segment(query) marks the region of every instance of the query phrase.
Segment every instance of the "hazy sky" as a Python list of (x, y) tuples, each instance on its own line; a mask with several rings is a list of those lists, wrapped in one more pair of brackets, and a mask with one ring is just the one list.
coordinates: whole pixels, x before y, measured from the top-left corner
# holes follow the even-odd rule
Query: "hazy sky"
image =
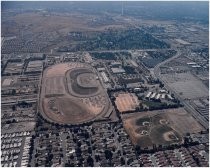
[[(209, 1), (196, 1), (198, 2), (193, 1), (189, 2), (190, 1), (169, 2), (171, 1), (153, 2), (136, 1), (132, 2), (130, 1), (128, 2), (123, 2), (124, 10), (124, 14), (126, 15), (138, 17), (143, 17), (151, 19), (176, 19), (174, 20), (192, 19), (200, 21), (208, 22), (209, 8)], [(32, 9), (42, 9), (59, 12), (69, 12), (78, 11), (86, 13), (104, 13), (102, 12), (121, 13), (122, 2), (105, 2), (93, 1), (89, 2), (87, 1), (83, 2), (55, 1), (48, 1), (42, 2), (38, 1), (34, 2), (33, 1), (23, 2), (25, 1), (19, 2), (11, 2), (2, 1), (2, 10), (11, 9), (31, 10)]]

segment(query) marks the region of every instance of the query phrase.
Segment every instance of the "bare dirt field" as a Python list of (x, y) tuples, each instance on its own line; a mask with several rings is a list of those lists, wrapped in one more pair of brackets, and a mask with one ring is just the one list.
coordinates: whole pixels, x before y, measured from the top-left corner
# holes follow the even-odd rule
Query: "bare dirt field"
[(174, 75), (168, 74), (164, 74), (163, 76), (163, 80), (167, 82), (172, 89), (176, 91), (176, 93), (180, 94), (181, 97), (186, 98), (193, 99), (201, 97), (208, 97), (208, 88), (199, 80), (192, 75), (193, 74), (187, 73), (181, 73), (177, 74), (172, 74)]
[(142, 147), (146, 147), (151, 146), (154, 144), (158, 145), (178, 143), (182, 143), (183, 141), (182, 137), (187, 133), (195, 133), (200, 131), (203, 130), (202, 126), (189, 114), (182, 108), (177, 109), (161, 110), (149, 112), (144, 112), (132, 114), (126, 114), (123, 116), (123, 120), (124, 126), (131, 139), (134, 144), (138, 144)]
[(119, 94), (118, 94), (116, 98), (115, 103), (116, 104), (119, 111), (122, 112), (130, 111), (135, 110), (136, 106), (137, 108), (139, 104), (139, 101), (136, 95), (131, 93), (121, 93)]
[(96, 119), (103, 118), (106, 114), (108, 112), (112, 111), (112, 107), (108, 98), (101, 84), (98, 80), (97, 76), (95, 72), (92, 68), (85, 64), (79, 63), (64, 63), (62, 64), (58, 64), (48, 68), (44, 72), (40, 103), (41, 113), (44, 117), (50, 121), (65, 124), (78, 124), (91, 121)]
[(203, 128), (195, 119), (195, 118), (188, 113), (182, 108), (178, 108), (180, 109), (171, 109), (167, 110), (167, 115), (169, 120), (172, 127), (183, 135), (186, 133), (194, 133), (199, 132), (204, 129)]
[(33, 122), (33, 121), (31, 122), (25, 122), (13, 123), (9, 124), (9, 127), (5, 127), (8, 125), (3, 126), (2, 124), (2, 132), (1, 132), (2, 134), (9, 133), (19, 132), (30, 131), (34, 130), (36, 123), (37, 122)]
[(93, 117), (94, 119), (94, 114), (93, 114), (89, 111), (85, 107), (83, 104), (73, 101), (67, 98), (55, 98), (56, 104), (54, 107), (54, 108), (49, 109), (48, 102), (53, 99), (45, 99), (43, 102), (43, 109), (46, 116), (50, 119), (56, 122), (61, 123), (68, 123), (75, 124), (87, 121), (92, 119)]
[(126, 26), (121, 25), (118, 23), (112, 23), (105, 25), (100, 26), (100, 25), (95, 26), (90, 24), (89, 23), (98, 16), (86, 15), (77, 13), (65, 15), (55, 13), (53, 14), (44, 14), (41, 12), (26, 12), (28, 13), (23, 13), (8, 17), (7, 20), (9, 20), (14, 23), (16, 28), (15, 30), (13, 25), (13, 29), (12, 29), (5, 24), (2, 25), (2, 34), (9, 33), (10, 33), (18, 35), (19, 33), (19, 29), (17, 28), (26, 27), (33, 33), (44, 32), (52, 32), (56, 31), (63, 35), (65, 35), (69, 32), (74, 31), (78, 32), (78, 31), (82, 32), (95, 31), (103, 31), (108, 28), (122, 28)]
[(47, 79), (46, 82), (46, 95), (58, 94), (62, 94), (61, 95), (65, 93), (65, 89), (63, 81), (63, 77), (61, 76), (57, 76), (59, 77), (52, 77)]

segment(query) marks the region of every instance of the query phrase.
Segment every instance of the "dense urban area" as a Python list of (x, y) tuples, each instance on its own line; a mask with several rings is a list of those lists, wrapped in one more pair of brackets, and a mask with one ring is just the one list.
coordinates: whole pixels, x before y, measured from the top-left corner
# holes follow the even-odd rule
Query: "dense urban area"
[(96, 8), (93, 4), (94, 10), (78, 8), (69, 12), (65, 7), (62, 12), (53, 5), (52, 9), (32, 4), (33, 8), (28, 4), (25, 8), (16, 2), (17, 8), (13, 2), (2, 2), (1, 39), (1, 167), (8, 167), (104, 167), (116, 166), (137, 167), (209, 167), (209, 35), (209, 25), (205, 21), (187, 16), (183, 19), (169, 16), (174, 19), (162, 18), (158, 21), (154, 12), (154, 18), (150, 18), (150, 14), (146, 13), (138, 18), (137, 6), (127, 3), (118, 3), (119, 10), (114, 4), (112, 12), (108, 10), (98, 14)]

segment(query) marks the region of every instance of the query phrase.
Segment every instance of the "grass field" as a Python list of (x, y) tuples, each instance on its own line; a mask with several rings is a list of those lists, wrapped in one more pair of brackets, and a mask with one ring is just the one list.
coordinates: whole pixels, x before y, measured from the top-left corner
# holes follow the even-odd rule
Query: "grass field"
[(143, 101), (142, 103), (146, 105), (149, 109), (154, 109), (161, 108), (166, 106), (166, 104), (161, 102), (147, 101)]
[(141, 126), (145, 123), (143, 122), (149, 122), (150, 124), (151, 120), (150, 122), (150, 118), (138, 118), (136, 121), (136, 125)]

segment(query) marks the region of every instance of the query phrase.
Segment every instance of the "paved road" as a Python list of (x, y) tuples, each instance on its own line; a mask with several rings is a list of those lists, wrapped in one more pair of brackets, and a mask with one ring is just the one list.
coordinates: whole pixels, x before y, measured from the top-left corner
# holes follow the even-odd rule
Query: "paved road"
[(67, 158), (66, 153), (67, 155), (66, 150), (66, 139), (67, 135), (65, 133), (61, 132), (59, 133), (60, 137), (60, 144), (61, 142), (63, 156), (62, 161), (64, 163), (66, 163)]
[(154, 71), (156, 76), (160, 76), (160, 66), (162, 66), (162, 65), (167, 63), (168, 62), (172, 61), (173, 59), (177, 58), (181, 55), (181, 51), (179, 50), (175, 50), (177, 51), (176, 55), (173, 55), (175, 56), (168, 58), (170, 59), (167, 59), (164, 61), (160, 63), (155, 66), (153, 71)]
[(176, 97), (182, 102), (186, 110), (192, 114), (200, 123), (200, 124), (204, 126), (205, 129), (209, 128), (209, 125), (205, 118), (196, 111), (192, 106), (177, 93), (173, 90), (171, 89), (167, 82), (162, 79), (161, 77), (160, 70), (160, 66), (161, 66), (167, 63), (168, 62), (172, 61), (172, 60), (177, 58), (181, 55), (181, 51), (179, 50), (177, 50), (177, 54), (174, 56), (162, 62), (154, 67), (153, 72), (155, 76), (161, 80), (166, 88), (172, 92), (175, 96)]
[(117, 84), (114, 78), (108, 69), (107, 65), (103, 62), (103, 65), (106, 70), (107, 74), (108, 72), (109, 77), (114, 84), (115, 87)]
[[(137, 51), (146, 51), (144, 52), (149, 51), (167, 51), (173, 49), (171, 48), (161, 48), (163, 49), (160, 48), (158, 49), (131, 49), (133, 50), (129, 49), (123, 49), (109, 50), (99, 50), (101, 51), (97, 50), (86, 50), (82, 52), (86, 52), (97, 53), (110, 52), (110, 53), (117, 52), (122, 52)], [(62, 52), (64, 53), (68, 53), (68, 51), (64, 51), (66, 52)]]
[(37, 98), (34, 98), (30, 99), (21, 99), (21, 101), (14, 100), (10, 100), (2, 101), (1, 104), (7, 105), (11, 105), (19, 103), (17, 102), (25, 101), (29, 103), (36, 103), (37, 102)]

